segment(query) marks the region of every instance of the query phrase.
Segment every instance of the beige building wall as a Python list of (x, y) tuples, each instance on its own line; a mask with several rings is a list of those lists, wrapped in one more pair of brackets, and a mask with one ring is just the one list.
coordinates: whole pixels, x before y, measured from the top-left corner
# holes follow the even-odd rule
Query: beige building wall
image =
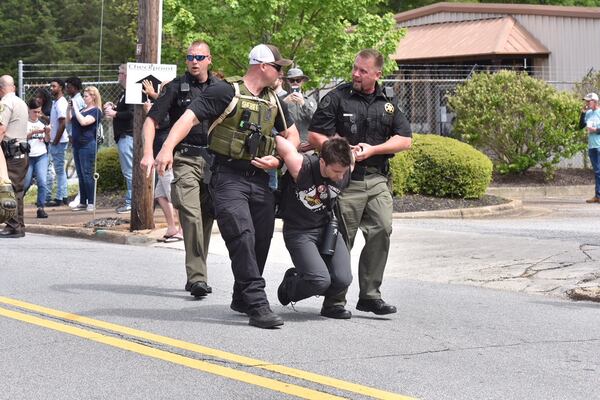
[(600, 18), (590, 18), (508, 13), (437, 12), (436, 13), (401, 22), (399, 27), (408, 27), (447, 22), (454, 22), (495, 18), (499, 18), (506, 15), (511, 15), (526, 29), (544, 45), (552, 52), (547, 59), (534, 65), (538, 76), (552, 83), (559, 89), (566, 90), (572, 88), (572, 82), (579, 82), (592, 68), (596, 71), (600, 70)]

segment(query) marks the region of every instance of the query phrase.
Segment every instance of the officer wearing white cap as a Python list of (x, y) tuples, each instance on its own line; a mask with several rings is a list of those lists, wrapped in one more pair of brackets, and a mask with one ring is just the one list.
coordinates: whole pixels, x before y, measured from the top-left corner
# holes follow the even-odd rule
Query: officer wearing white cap
[(283, 320), (271, 310), (264, 288), (265, 284), (262, 274), (266, 261), (274, 228), (274, 201), (273, 194), (268, 185), (269, 177), (265, 170), (276, 168), (280, 165), (280, 160), (274, 156), (275, 139), (272, 133), (273, 128), (297, 146), (299, 142), (297, 130), (285, 104), (280, 102), (271, 88), (279, 76), (280, 68), (291, 64), (291, 60), (283, 59), (276, 46), (261, 44), (254, 47), (249, 54), (249, 66), (244, 77), (231, 77), (207, 87), (205, 91), (195, 98), (185, 112), (173, 126), (156, 159), (155, 164), (159, 175), (172, 165), (174, 147), (186, 137), (193, 126), (204, 121), (209, 121), (208, 147), (215, 155), (210, 188), (214, 201), (214, 212), (222, 236), (228, 249), (235, 281), (233, 288), (232, 310), (249, 315), (249, 324), (262, 328), (272, 328), (283, 325)]
[(588, 138), (588, 152), (590, 160), (595, 176), (595, 191), (594, 196), (586, 201), (588, 203), (600, 203), (600, 108), (598, 104), (599, 100), (598, 94), (592, 92), (587, 94), (583, 98), (585, 104), (581, 112), (579, 126), (581, 129), (585, 128)]
[(287, 72), (286, 80), (290, 88), (290, 94), (283, 99), (288, 105), (289, 110), (297, 126), (302, 144), (301, 150), (307, 150), (312, 147), (308, 144), (308, 129), (313, 115), (317, 107), (317, 102), (311, 97), (305, 95), (302, 91), (302, 87), (309, 79), (300, 68), (292, 68)]

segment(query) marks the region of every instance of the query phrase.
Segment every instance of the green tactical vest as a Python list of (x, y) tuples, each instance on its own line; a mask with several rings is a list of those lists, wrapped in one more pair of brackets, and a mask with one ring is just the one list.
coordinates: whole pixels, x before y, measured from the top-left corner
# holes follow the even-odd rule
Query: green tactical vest
[[(246, 141), (251, 131), (242, 129), (240, 125), (244, 111), (249, 109), (250, 115), (249, 122), (260, 126), (260, 139), (256, 156), (261, 157), (274, 154), (275, 138), (272, 131), (278, 112), (278, 105), (276, 96), (270, 89), (261, 97), (255, 97), (245, 86), (241, 77), (230, 77), (225, 80), (235, 88), (235, 95), (223, 114), (209, 128), (208, 148), (216, 153), (233, 159), (244, 160), (251, 160), (253, 156), (249, 153)], [(235, 114), (229, 115), (235, 108)]]

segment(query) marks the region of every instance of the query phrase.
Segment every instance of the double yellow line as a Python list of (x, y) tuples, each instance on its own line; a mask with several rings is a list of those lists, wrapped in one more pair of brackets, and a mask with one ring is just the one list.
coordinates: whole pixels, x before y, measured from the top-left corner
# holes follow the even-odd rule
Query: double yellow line
[[(385, 399), (408, 400), (412, 398), (389, 392), (281, 365), (267, 363), (267, 362), (163, 336), (73, 314), (5, 297), (0, 296), (0, 303), (39, 314), (113, 332), (131, 337), (138, 338), (180, 349), (232, 362), (239, 365), (254, 367), (311, 382), (321, 385), (377, 399)], [(28, 314), (0, 307), (0, 315), (6, 317), (79, 337), (140, 354), (227, 378), (236, 380), (305, 399), (343, 399), (338, 396), (250, 373), (176, 354), (137, 343)]]

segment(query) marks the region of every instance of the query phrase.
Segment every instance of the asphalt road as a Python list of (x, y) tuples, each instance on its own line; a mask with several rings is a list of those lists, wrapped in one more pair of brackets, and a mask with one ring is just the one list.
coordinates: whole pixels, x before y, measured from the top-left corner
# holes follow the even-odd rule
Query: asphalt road
[[(545, 281), (555, 279), (564, 284), (566, 275), (579, 277), (599, 268), (593, 250), (599, 220), (588, 211), (579, 214), (567, 206), (550, 214), (540, 209), (506, 219), (468, 220), (395, 220), (393, 246), (383, 291), (386, 300), (399, 306), (399, 313), (385, 319), (354, 310), (358, 286), (353, 282), (348, 300), (354, 317), (348, 321), (329, 320), (318, 316), (321, 298), (313, 298), (296, 304), (295, 308), (276, 305), (276, 287), (289, 262), (277, 233), (265, 275), (273, 307), (286, 321), (280, 330), (261, 330), (247, 325), (247, 318), (229, 311), (232, 277), (220, 238), (214, 236), (209, 261), (213, 294), (197, 302), (184, 292), (183, 252), (175, 248), (123, 246), (75, 239), (29, 234), (26, 239), (3, 243), (0, 274), (0, 399), (212, 398), (237, 399), (325, 398), (329, 395), (352, 399), (375, 398), (474, 399), (597, 399), (600, 374), (600, 307), (596, 303), (562, 300), (560, 290), (547, 290)], [(549, 268), (548, 262), (558, 262), (560, 268)], [(587, 253), (580, 250), (585, 243), (591, 246)]]

